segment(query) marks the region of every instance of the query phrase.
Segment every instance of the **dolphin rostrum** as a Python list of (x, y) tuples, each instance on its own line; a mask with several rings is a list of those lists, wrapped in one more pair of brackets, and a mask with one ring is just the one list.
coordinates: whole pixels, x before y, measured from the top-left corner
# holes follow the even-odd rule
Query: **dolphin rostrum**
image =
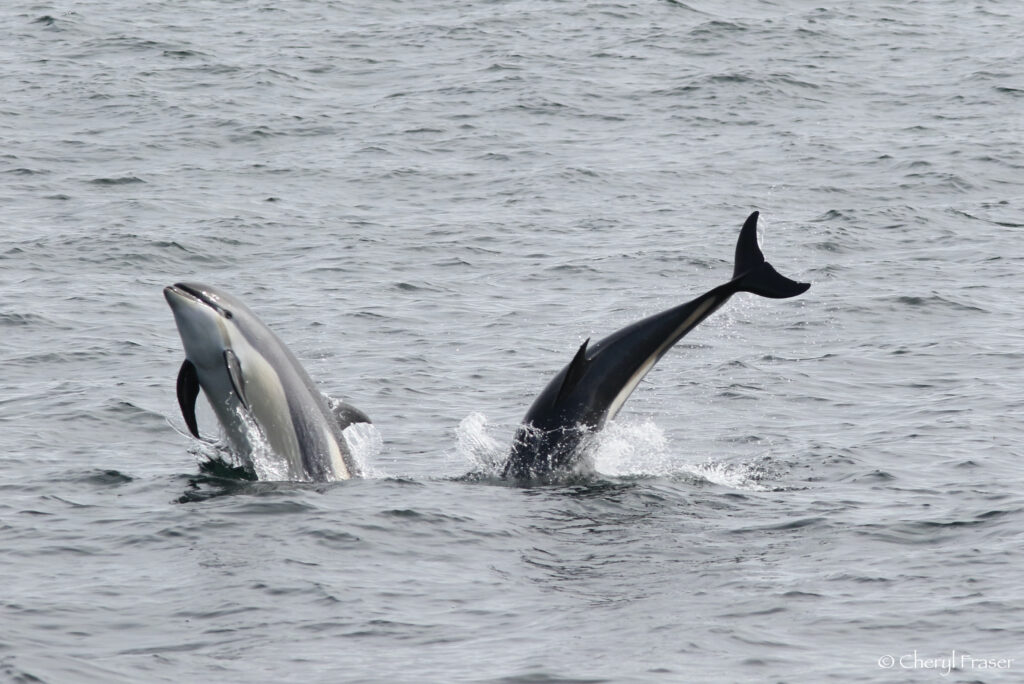
[(199, 437), (194, 406), (200, 389), (204, 391), (235, 452), (251, 462), (253, 447), (251, 421), (255, 423), (275, 454), (286, 461), (285, 479), (317, 482), (346, 479), (360, 475), (342, 433), (351, 423), (371, 421), (364, 413), (344, 403), (332, 408), (286, 345), (237, 298), (218, 288), (192, 283), (179, 283), (164, 289), (164, 295), (173, 312), (186, 355), (178, 375), (177, 396), (186, 423), (192, 435)]
[(693, 300), (631, 324), (592, 345), (585, 341), (569, 364), (554, 377), (530, 407), (517, 431), (512, 449), (502, 472), (503, 477), (525, 480), (574, 467), (585, 436), (601, 429), (607, 421), (613, 419), (638, 384), (669, 349), (738, 292), (748, 292), (770, 298), (790, 298), (805, 292), (811, 285), (793, 281), (780, 274), (765, 260), (757, 241), (758, 214), (755, 210), (744, 223), (737, 242), (733, 278)]

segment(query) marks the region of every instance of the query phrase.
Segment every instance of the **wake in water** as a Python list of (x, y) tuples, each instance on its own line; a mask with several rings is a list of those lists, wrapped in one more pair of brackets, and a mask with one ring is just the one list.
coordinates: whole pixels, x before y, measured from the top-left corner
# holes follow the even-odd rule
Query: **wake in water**
[[(733, 462), (710, 459), (698, 464), (682, 457), (652, 419), (608, 423), (601, 432), (589, 435), (582, 445), (582, 456), (577, 467), (565, 477), (573, 480), (583, 475), (623, 478), (642, 478), (649, 477), (682, 478), (698, 483), (708, 483), (744, 491), (771, 491), (780, 487), (773, 482), (785, 472), (769, 455), (752, 461)], [(508, 439), (492, 436), (492, 427), (483, 413), (474, 412), (462, 420), (456, 432), (456, 457), (469, 465), (471, 476), (499, 479), (509, 452)]]

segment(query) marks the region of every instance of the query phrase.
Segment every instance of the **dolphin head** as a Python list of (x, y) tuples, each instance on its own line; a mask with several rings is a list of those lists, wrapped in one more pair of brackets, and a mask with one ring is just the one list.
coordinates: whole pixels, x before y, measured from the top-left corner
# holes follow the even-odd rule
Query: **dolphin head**
[(251, 348), (246, 340), (246, 332), (256, 319), (241, 301), (220, 289), (194, 283), (178, 283), (164, 289), (164, 296), (172, 310), (185, 352), (186, 359), (179, 372), (177, 387), (178, 399), (186, 423), (193, 435), (199, 436), (194, 405), (200, 388), (205, 392), (220, 422), (228, 432), (228, 436), (239, 452), (247, 453), (249, 449), (248, 432), (237, 412), (238, 405), (247, 408), (244, 376), (239, 356), (246, 357)]
[(224, 351), (232, 347), (232, 331), (238, 328), (239, 318), (245, 318), (252, 315), (241, 301), (224, 291), (210, 286), (193, 283), (178, 283), (164, 289), (164, 296), (172, 310), (188, 359), (201, 368), (221, 364)]

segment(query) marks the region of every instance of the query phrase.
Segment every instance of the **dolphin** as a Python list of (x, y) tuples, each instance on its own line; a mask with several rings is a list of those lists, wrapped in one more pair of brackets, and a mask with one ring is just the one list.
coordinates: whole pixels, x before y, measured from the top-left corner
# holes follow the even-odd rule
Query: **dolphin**
[(255, 423), (275, 454), (284, 458), (287, 469), (286, 479), (317, 482), (348, 479), (359, 475), (359, 470), (342, 434), (348, 424), (371, 421), (362, 411), (342, 402), (332, 408), (287, 346), (239, 299), (220, 289), (195, 283), (179, 283), (164, 289), (164, 296), (172, 310), (186, 355), (177, 378), (177, 398), (189, 431), (198, 438), (195, 404), (200, 388), (204, 391), (235, 452), (251, 462), (253, 449), (251, 423)]
[(804, 293), (811, 286), (782, 276), (765, 260), (757, 241), (758, 212), (754, 211), (742, 226), (736, 247), (734, 270), (731, 280), (690, 301), (626, 326), (592, 345), (586, 339), (570, 363), (553, 378), (531, 405), (516, 433), (512, 449), (503, 469), (502, 477), (525, 480), (572, 468), (578, 460), (584, 440), (614, 418), (639, 383), (670, 348), (738, 292), (748, 292), (770, 298), (789, 298)]

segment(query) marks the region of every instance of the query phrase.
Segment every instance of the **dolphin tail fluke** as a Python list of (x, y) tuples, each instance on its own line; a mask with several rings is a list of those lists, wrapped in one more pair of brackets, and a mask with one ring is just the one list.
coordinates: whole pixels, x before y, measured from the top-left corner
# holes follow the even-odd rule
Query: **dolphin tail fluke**
[(737, 242), (733, 280), (736, 291), (747, 292), (770, 298), (787, 298), (796, 296), (808, 290), (811, 284), (792, 280), (778, 273), (765, 259), (757, 242), (757, 224), (759, 212), (755, 211), (748, 218), (742, 228)]

